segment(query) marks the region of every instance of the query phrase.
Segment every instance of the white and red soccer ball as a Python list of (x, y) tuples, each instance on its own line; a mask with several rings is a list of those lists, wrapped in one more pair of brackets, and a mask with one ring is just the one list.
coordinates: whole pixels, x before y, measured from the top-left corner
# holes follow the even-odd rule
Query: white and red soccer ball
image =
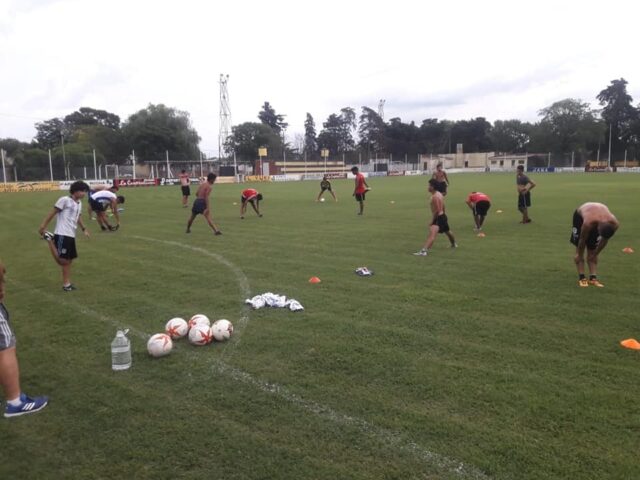
[(168, 355), (172, 351), (173, 343), (171, 337), (165, 333), (159, 333), (151, 336), (147, 343), (147, 347), (148, 353), (152, 356), (157, 358)]
[(206, 315), (202, 314), (194, 314), (190, 319), (188, 323), (188, 325), (190, 329), (194, 327), (195, 325), (199, 324), (203, 324), (207, 326), (208, 326), (212, 325), (209, 319)]
[(227, 340), (232, 336), (233, 332), (233, 325), (229, 320), (225, 319), (221, 319), (214, 322), (211, 328), (214, 339), (219, 342)]
[(195, 324), (189, 331), (188, 337), (191, 344), (198, 346), (203, 346), (209, 344), (213, 339), (211, 327), (205, 324)]
[(171, 319), (166, 323), (165, 328), (165, 332), (173, 339), (178, 339), (183, 337), (187, 335), (189, 328), (187, 322), (181, 318), (177, 317)]

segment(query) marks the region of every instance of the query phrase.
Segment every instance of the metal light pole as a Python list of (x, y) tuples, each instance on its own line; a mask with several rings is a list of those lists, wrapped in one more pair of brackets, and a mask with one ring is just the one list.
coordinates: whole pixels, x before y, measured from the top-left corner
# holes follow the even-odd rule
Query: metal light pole
[(609, 138), (609, 142), (608, 161), (608, 166), (610, 169), (611, 165), (611, 159), (612, 139), (612, 125), (610, 122), (609, 128), (610, 126)]
[(50, 171), (50, 179), (52, 183), (53, 181), (52, 162), (52, 160), (51, 151), (49, 148), (48, 153), (48, 155)]
[(97, 167), (96, 156), (95, 149), (93, 149), (93, 155), (94, 173), (94, 179), (97, 179)]
[(61, 137), (61, 142), (63, 157), (63, 161), (65, 172), (65, 176), (66, 180), (69, 180), (70, 173), (68, 167), (66, 160), (66, 156), (64, 142), (64, 137), (62, 132), (60, 133)]
[(4, 150), (0, 148), (0, 155), (2, 163), (3, 177), (3, 183), (6, 184), (6, 178), (5, 165), (5, 161)]

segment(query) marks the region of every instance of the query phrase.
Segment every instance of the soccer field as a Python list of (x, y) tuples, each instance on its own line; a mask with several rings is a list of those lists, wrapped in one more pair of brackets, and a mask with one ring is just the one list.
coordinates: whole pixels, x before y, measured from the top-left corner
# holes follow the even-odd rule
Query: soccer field
[[(619, 174), (530, 174), (538, 186), (532, 192), (531, 224), (520, 225), (514, 174), (454, 175), (445, 206), (459, 248), (453, 251), (441, 235), (427, 258), (410, 255), (424, 243), (429, 218), (425, 177), (371, 178), (364, 217), (356, 216), (352, 181), (333, 181), (340, 202), (315, 203), (319, 182), (254, 184), (264, 195), (262, 219), (251, 211), (240, 221), (238, 201), (243, 185), (214, 185), (212, 199), (214, 217), (225, 235), (216, 238), (201, 217), (187, 236), (184, 232), (189, 211), (180, 207), (180, 187), (123, 189), (126, 200), (120, 231), (102, 234), (85, 218), (93, 237), (77, 236), (79, 256), (71, 272), (78, 291), (62, 293), (60, 272), (36, 229), (61, 192), (0, 195), (0, 255), (7, 267), (6, 303), (17, 335), (23, 389), (32, 395), (49, 394), (52, 403), (40, 414), (0, 422), (0, 478), (387, 479), (638, 479), (640, 419), (640, 353), (620, 348), (619, 340), (640, 336), (640, 253), (624, 254), (627, 245), (640, 252), (640, 176)], [(605, 288), (579, 289), (569, 239), (573, 210), (586, 200), (606, 203), (622, 224), (601, 255), (599, 273)], [(179, 339), (170, 356), (155, 360), (146, 355), (146, 339), (174, 316), (189, 317), (196, 313), (232, 320), (236, 330), (231, 342), (196, 348)], [(117, 327), (131, 327), (134, 358), (129, 372), (111, 372), (109, 346)], [(303, 313), (277, 309), (248, 310), (243, 299), (267, 291), (293, 296), (306, 307)], [(465, 196), (476, 189), (493, 197), (483, 239), (476, 236)], [(358, 277), (353, 270), (364, 265), (375, 271), (373, 277)], [(310, 276), (320, 276), (322, 284), (308, 284)]]

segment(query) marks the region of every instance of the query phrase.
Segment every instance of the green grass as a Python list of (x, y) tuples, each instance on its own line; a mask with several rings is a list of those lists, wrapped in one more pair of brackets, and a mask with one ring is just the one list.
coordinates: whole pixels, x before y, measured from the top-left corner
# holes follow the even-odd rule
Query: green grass
[[(59, 193), (0, 195), (0, 254), (8, 267), (7, 304), (18, 339), (23, 388), (30, 393), (51, 395), (51, 406), (37, 415), (0, 422), (0, 478), (410, 479), (508, 478), (527, 479), (637, 479), (640, 420), (639, 354), (619, 347), (620, 339), (640, 336), (640, 257), (620, 252), (627, 245), (640, 252), (640, 178), (628, 174), (532, 174), (538, 186), (533, 192), (532, 225), (518, 225), (514, 175), (453, 175), (446, 209), (460, 248), (452, 252), (442, 235), (427, 259), (410, 255), (425, 241), (427, 218), (425, 178), (372, 178), (364, 217), (357, 217), (351, 181), (334, 181), (340, 202), (316, 204), (317, 182), (262, 184), (264, 218), (239, 219), (237, 202), (242, 186), (215, 185), (213, 196), (214, 215), (225, 235), (215, 238), (201, 218), (195, 222), (191, 236), (183, 234), (188, 214), (180, 205), (179, 187), (128, 189), (121, 231), (109, 235), (94, 231), (91, 240), (78, 239), (79, 258), (72, 269), (78, 290), (70, 294), (60, 292), (60, 273), (35, 231)], [(601, 256), (600, 273), (605, 289), (578, 289), (569, 236), (573, 210), (584, 201), (603, 201), (623, 225)], [(146, 355), (145, 336), (161, 331), (168, 318), (199, 313), (232, 320), (238, 331), (229, 344), (197, 348), (179, 340), (170, 356), (155, 361)], [(251, 295), (270, 290), (299, 299), (307, 309), (301, 313), (276, 310), (247, 311), (243, 305), (242, 274), (248, 279)], [(133, 328), (134, 367), (129, 372), (111, 372), (109, 346), (117, 325)], [(492, 195), (493, 205), (485, 224), (486, 238), (476, 238), (464, 197), (473, 189)], [(376, 271), (372, 278), (359, 278), (352, 271), (362, 265)], [(314, 274), (323, 280), (318, 286), (307, 283)]]

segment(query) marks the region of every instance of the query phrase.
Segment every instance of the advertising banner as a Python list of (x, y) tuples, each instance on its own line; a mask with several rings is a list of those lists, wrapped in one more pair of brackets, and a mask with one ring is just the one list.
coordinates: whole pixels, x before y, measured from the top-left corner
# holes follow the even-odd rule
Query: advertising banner
[(388, 176), (404, 176), (405, 174), (405, 172), (403, 171), (389, 171), (388, 174)]
[(59, 182), (16, 182), (12, 183), (0, 183), (0, 192), (8, 193), (21, 192), (33, 192), (52, 191), (56, 191), (60, 189)]
[(132, 179), (114, 179), (114, 185), (120, 187), (141, 187), (156, 186), (160, 184), (160, 178), (146, 179), (136, 179), (130, 178)]
[(249, 175), (245, 176), (245, 181), (249, 183), (252, 182), (271, 182), (271, 176), (267, 175)]

